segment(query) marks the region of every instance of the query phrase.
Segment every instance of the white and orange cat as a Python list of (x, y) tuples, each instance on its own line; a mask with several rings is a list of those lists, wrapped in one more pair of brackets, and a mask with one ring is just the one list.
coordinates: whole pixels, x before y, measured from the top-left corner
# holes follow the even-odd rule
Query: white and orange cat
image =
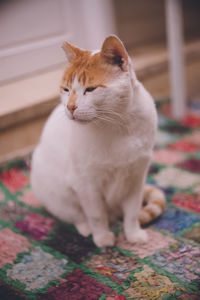
[(33, 191), (36, 197), (46, 208), (52, 214), (64, 221), (74, 224), (80, 234), (87, 236), (91, 234), (96, 245), (100, 247), (115, 245), (115, 235), (109, 230), (109, 225), (116, 217), (123, 216), (124, 232), (128, 241), (132, 243), (146, 242), (148, 238), (146, 231), (140, 228), (140, 224), (148, 223), (161, 214), (165, 207), (165, 197), (161, 190), (149, 185), (144, 185), (153, 150), (157, 125), (157, 116), (153, 99), (136, 77), (131, 60), (123, 44), (117, 37), (112, 35), (106, 38), (100, 51), (88, 51), (77, 48), (64, 41), (63, 47), (67, 58), (67, 67), (61, 85), (61, 95), (62, 103), (52, 113), (45, 126), (39, 143), (33, 155), (32, 164), (31, 182)]

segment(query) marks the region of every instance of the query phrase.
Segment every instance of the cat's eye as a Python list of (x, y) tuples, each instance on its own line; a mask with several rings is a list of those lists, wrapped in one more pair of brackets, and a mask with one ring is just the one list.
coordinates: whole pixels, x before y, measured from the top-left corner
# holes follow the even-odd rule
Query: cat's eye
[(65, 92), (69, 92), (69, 89), (68, 88), (64, 88), (63, 89)]
[(84, 94), (88, 92), (90, 92), (94, 91), (97, 87), (88, 87), (87, 89), (86, 87)]

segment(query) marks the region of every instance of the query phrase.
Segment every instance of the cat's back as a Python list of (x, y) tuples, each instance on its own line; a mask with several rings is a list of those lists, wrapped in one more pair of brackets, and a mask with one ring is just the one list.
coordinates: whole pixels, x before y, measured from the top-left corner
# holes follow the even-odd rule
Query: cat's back
[(128, 138), (129, 143), (132, 147), (132, 154), (133, 152), (139, 156), (152, 151), (155, 143), (155, 139), (157, 128), (157, 122), (158, 122), (156, 109), (154, 101), (148, 91), (144, 88), (143, 84), (138, 81), (136, 86), (134, 89), (134, 99), (132, 103), (131, 115), (130, 130), (131, 134)]

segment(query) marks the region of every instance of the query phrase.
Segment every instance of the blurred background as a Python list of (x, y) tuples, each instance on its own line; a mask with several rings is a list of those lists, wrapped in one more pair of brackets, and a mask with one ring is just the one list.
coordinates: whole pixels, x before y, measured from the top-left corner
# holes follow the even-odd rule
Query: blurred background
[(111, 33), (117, 34), (124, 43), (133, 60), (137, 76), (154, 97), (155, 101), (169, 98), (176, 99), (174, 107), (174, 117), (179, 116), (177, 111), (183, 114), (187, 106), (199, 106), (200, 91), (200, 0), (69, 0), (0, 0), (0, 162), (31, 152), (38, 140), (45, 121), (51, 111), (59, 101), (59, 84), (65, 65), (65, 56), (61, 48), (63, 41), (67, 41), (82, 48), (89, 49), (96, 49), (100, 48), (104, 38)]

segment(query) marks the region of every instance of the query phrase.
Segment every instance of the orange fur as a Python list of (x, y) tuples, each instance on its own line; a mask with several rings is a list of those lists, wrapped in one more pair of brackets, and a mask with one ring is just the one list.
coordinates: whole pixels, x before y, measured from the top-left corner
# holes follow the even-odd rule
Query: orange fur
[(165, 200), (164, 202), (161, 198), (158, 198), (154, 200), (153, 203), (161, 207), (163, 211), (165, 210), (166, 206)]
[(67, 105), (68, 110), (72, 111), (72, 112), (74, 111), (76, 107), (76, 103), (77, 97), (76, 93), (73, 89), (72, 93), (69, 98)]
[(103, 58), (102, 57), (101, 53), (97, 53), (93, 55), (91, 51), (81, 50), (81, 51), (78, 55), (74, 57), (72, 64), (68, 67), (64, 74), (62, 81), (62, 86), (67, 86), (65, 87), (71, 88), (75, 77), (76, 76), (79, 83), (80, 83), (84, 86), (91, 87), (106, 87), (106, 84), (113, 74), (113, 69), (110, 65), (106, 64)]
[[(146, 184), (145, 186), (143, 204), (144, 205), (142, 208), (139, 217), (140, 224), (144, 225), (152, 221), (161, 215), (164, 211), (166, 206), (166, 202), (164, 194), (161, 190), (156, 187)], [(154, 208), (158, 207), (157, 208), (157, 209)]]

